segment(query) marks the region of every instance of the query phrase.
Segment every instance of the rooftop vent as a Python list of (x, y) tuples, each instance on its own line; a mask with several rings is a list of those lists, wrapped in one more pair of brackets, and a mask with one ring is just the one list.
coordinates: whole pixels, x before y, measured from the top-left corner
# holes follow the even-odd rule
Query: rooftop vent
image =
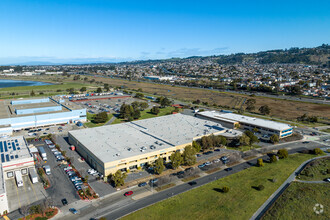
[(126, 150), (130, 151), (133, 149), (129, 148)]

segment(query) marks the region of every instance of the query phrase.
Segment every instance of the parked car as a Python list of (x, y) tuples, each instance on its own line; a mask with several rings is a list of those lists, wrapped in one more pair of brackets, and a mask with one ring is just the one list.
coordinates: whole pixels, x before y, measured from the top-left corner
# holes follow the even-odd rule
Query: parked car
[(301, 143), (306, 144), (310, 143), (308, 142), (310, 141), (304, 141)]
[(74, 214), (77, 214), (79, 212), (74, 208), (71, 208), (68, 210)]
[(326, 182), (330, 182), (330, 177), (323, 180)]
[(146, 186), (148, 184), (145, 182), (141, 182), (143, 183), (139, 183), (138, 186), (141, 187)]
[(232, 170), (232, 168), (226, 168), (226, 169), (224, 170), (228, 172)]
[(207, 162), (203, 164), (205, 164), (205, 166), (208, 166), (212, 164), (211, 162)]
[(192, 186), (197, 184), (197, 182), (195, 181), (190, 181), (192, 182), (187, 183)]
[(219, 152), (222, 150), (218, 149), (213, 150)]
[(66, 199), (67, 198), (65, 198), (61, 200), (63, 205), (66, 206), (64, 205), (68, 205), (68, 203)]
[(154, 183), (153, 184), (159, 181), (158, 180), (157, 178), (154, 179), (150, 180), (150, 183)]
[(197, 157), (201, 157), (203, 155), (199, 154), (196, 154)]
[(198, 168), (202, 168), (205, 167), (205, 164), (202, 164), (198, 165)]
[(125, 193), (124, 196), (129, 196), (133, 194), (133, 191), (129, 191)]

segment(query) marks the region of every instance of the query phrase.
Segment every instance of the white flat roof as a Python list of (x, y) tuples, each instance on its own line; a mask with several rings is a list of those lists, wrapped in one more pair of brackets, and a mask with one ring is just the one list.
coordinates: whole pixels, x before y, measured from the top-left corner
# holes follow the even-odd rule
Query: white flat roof
[(69, 131), (69, 133), (90, 151), (100, 160), (104, 163), (123, 159), (139, 155), (157, 151), (173, 147), (191, 142), (194, 138), (211, 134), (218, 134), (226, 132), (228, 129), (223, 127), (218, 123), (186, 115), (178, 114), (163, 116), (154, 118), (118, 124), (80, 130)]
[(3, 176), (2, 164), (0, 162), (0, 195), (5, 193), (6, 192), (5, 189), (5, 184)]
[(198, 113), (216, 119), (222, 120), (222, 119), (234, 121), (239, 121), (237, 122), (249, 124), (257, 127), (261, 127), (280, 131), (292, 128), (291, 125), (283, 123), (258, 118), (241, 115), (233, 113), (225, 113), (213, 111), (207, 111), (205, 112)]

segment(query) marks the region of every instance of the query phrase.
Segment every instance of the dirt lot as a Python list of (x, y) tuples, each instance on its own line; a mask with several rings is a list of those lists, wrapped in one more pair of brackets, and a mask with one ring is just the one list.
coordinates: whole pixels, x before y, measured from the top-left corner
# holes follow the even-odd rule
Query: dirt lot
[[(92, 77), (88, 76), (88, 81), (78, 80), (80, 81), (73, 81), (73, 77), (63, 79), (67, 82), (83, 83), (82, 82), (88, 83), (89, 80), (94, 79), (96, 84), (101, 85), (107, 82), (110, 86), (117, 87), (122, 87), (129, 89), (137, 89), (141, 88), (144, 92), (157, 95), (162, 95), (184, 101), (193, 101), (197, 99), (210, 104), (215, 104), (223, 106), (227, 106), (231, 108), (238, 107), (243, 103), (244, 98), (249, 98), (249, 96), (219, 92), (215, 91), (190, 88), (180, 87), (176, 87), (151, 83), (130, 81), (126, 80), (115, 79), (99, 77)], [(271, 116), (273, 116), (284, 119), (292, 120), (306, 113), (310, 115), (321, 116), (330, 119), (330, 105), (326, 105), (307, 103), (296, 101), (289, 101), (281, 99), (275, 99), (263, 97), (253, 97), (257, 100), (256, 106), (256, 110), (262, 105), (268, 104), (271, 109)], [(49, 81), (60, 81), (59, 76), (54, 77), (48, 76), (41, 78), (38, 77), (34, 80)]]

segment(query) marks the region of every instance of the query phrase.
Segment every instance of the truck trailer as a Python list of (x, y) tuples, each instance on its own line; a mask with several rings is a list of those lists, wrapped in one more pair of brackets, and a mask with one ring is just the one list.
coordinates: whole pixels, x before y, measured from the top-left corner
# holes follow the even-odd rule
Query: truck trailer
[(39, 147), (39, 151), (40, 155), (44, 161), (47, 161), (47, 155), (44, 148), (43, 147)]
[(30, 178), (32, 183), (37, 183), (38, 181), (38, 176), (34, 168), (29, 168), (29, 172)]
[(15, 171), (15, 175), (16, 181), (18, 187), (22, 187), (23, 185), (23, 181), (21, 171)]

